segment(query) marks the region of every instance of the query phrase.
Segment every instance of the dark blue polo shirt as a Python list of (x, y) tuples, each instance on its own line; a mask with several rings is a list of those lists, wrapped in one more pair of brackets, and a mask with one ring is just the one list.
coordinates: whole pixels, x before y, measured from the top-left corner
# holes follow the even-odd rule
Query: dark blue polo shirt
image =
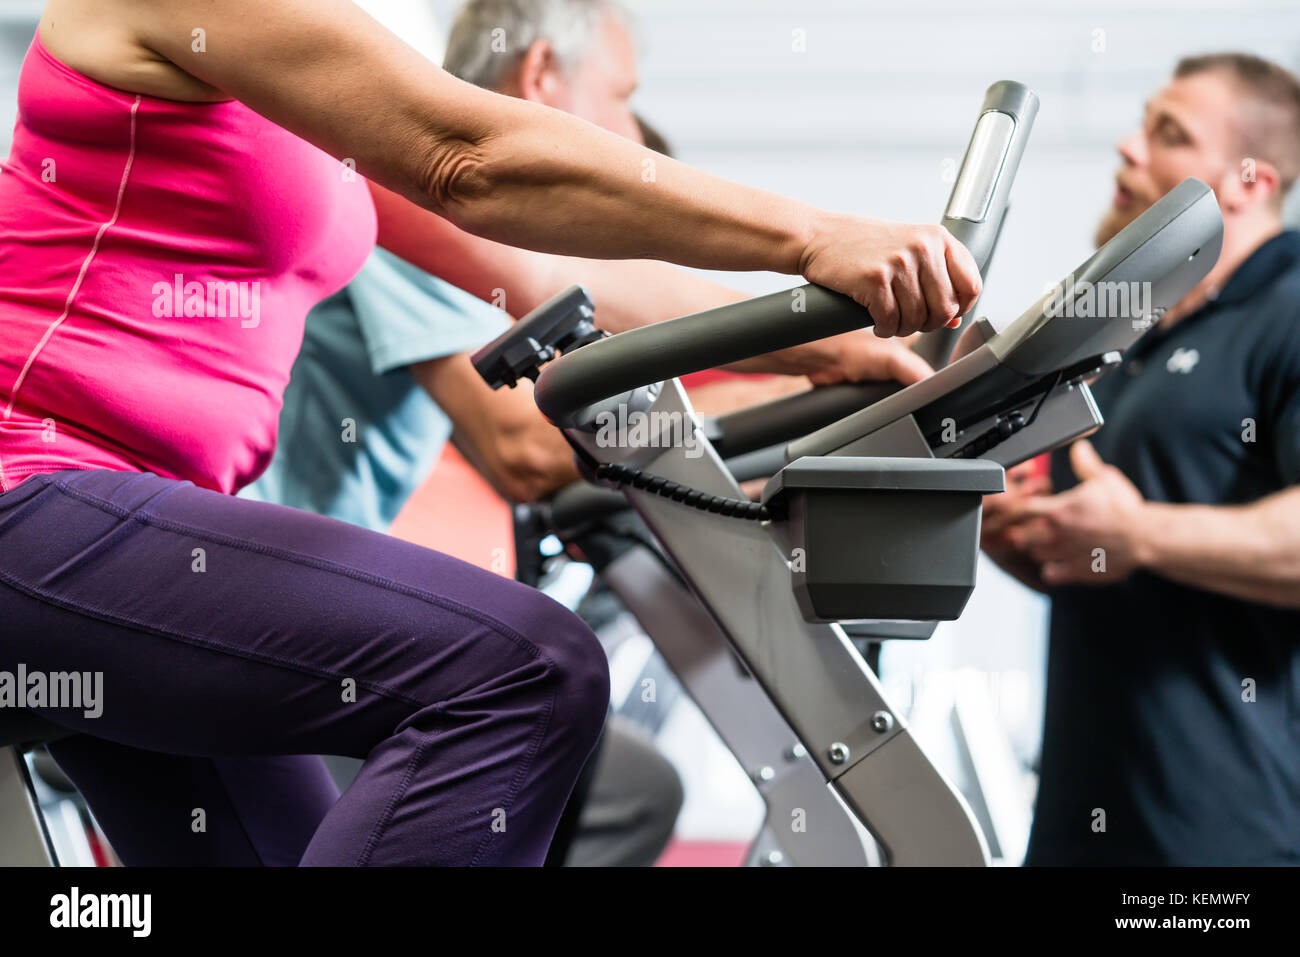
[[(1053, 589), (1041, 780), (1026, 864), (1248, 865), (1300, 863), (1300, 613), (1193, 588), (1145, 572), (1115, 585)], [(1289, 231), (1270, 239), (1242, 264), (1213, 301), (1167, 330), (1153, 329), (1129, 352), (1122, 367), (1093, 385), (1106, 424), (1091, 439), (1104, 460), (1120, 468), (1150, 501), (1220, 505), (1249, 503), (1300, 482), (1300, 233)], [(1077, 484), (1063, 450), (1052, 457), (1052, 478), (1058, 490)]]

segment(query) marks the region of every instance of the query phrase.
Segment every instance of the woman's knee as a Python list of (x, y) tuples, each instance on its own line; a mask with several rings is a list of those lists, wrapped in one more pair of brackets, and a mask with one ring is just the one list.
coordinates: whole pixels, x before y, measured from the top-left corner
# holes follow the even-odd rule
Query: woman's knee
[(550, 690), (553, 694), (557, 718), (567, 724), (572, 732), (588, 732), (593, 743), (606, 719), (610, 690), (608, 660), (598, 639), (592, 631), (578, 616), (540, 592), (536, 592), (528, 607), (524, 632), (529, 641), (537, 646), (541, 655), (547, 660)]

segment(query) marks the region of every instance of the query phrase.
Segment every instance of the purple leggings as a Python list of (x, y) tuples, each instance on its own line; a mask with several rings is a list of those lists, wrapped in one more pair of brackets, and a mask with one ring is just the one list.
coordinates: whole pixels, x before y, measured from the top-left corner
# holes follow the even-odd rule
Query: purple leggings
[[(82, 792), (124, 863), (131, 865), (470, 865), (541, 864), (570, 791), (603, 726), (609, 693), (607, 662), (595, 637), (577, 617), (539, 592), (433, 551), (310, 513), (231, 497), (153, 475), (98, 470), (37, 475), (0, 496), (0, 671), (102, 673), (102, 715), (88, 719), (81, 708), (35, 708), (75, 734), (49, 746), (56, 760)], [(340, 798), (317, 754), (365, 758), (359, 777)]]

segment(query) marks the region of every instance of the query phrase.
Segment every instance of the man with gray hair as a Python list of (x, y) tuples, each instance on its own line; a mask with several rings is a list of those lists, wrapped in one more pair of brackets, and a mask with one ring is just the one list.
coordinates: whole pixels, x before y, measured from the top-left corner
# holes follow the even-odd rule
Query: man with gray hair
[[(588, 260), (537, 253), (482, 240), (372, 184), (381, 243), (351, 285), (313, 309), (285, 397), (276, 456), (264, 476), (244, 493), (384, 531), (425, 477), (449, 436), (482, 475), (509, 500), (531, 502), (578, 478), (569, 445), (534, 406), (530, 385), (493, 393), (479, 378), (466, 354), (504, 330), (510, 314), (518, 317), (572, 282), (582, 282), (594, 296), (601, 327), (615, 331), (744, 299), (744, 295), (661, 262)], [(642, 138), (629, 102), (637, 83), (636, 51), (628, 15), (609, 0), (471, 0), (457, 18), (447, 46), (447, 70), (495, 90), (561, 109), (639, 142)], [(563, 846), (566, 828), (576, 828), (567, 864), (652, 864), (670, 838), (683, 793), (676, 772), (630, 722), (614, 717), (574, 794), (590, 784), (588, 805), (572, 800), (553, 845)], [(775, 392), (808, 387), (804, 372), (821, 379), (920, 378), (929, 370), (906, 347), (863, 330), (753, 362), (752, 371), (782, 371)], [(351, 440), (339, 441), (339, 422), (352, 421)]]
[[(472, 0), (462, 8), (449, 35), (443, 68), (467, 82), (510, 95), (537, 98), (551, 106), (587, 119), (615, 133), (640, 141), (640, 136), (628, 101), (636, 87), (634, 34), (631, 17), (621, 5), (611, 0)], [(533, 90), (524, 85), (538, 83)]]
[(637, 58), (633, 22), (627, 10), (613, 0), (471, 0), (460, 10), (449, 35), (443, 67), (453, 75), (482, 87), (513, 96), (534, 100), (580, 117), (628, 139), (643, 141), (629, 101), (637, 87)]

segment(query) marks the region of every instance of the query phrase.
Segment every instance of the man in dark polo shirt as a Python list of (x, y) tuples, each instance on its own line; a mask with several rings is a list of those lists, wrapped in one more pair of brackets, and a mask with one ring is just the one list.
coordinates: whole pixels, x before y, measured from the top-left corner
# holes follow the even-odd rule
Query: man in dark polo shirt
[(1040, 786), (1026, 864), (1206, 865), (1300, 864), (1300, 233), (1281, 229), (1282, 199), (1300, 173), (1300, 82), (1276, 65), (1242, 54), (1184, 59), (1169, 84), (1148, 102), (1142, 127), (1121, 144), (1117, 191), (1096, 239), (1105, 241), (1188, 175), (1214, 187), (1225, 221), (1224, 251), (1210, 275), (1137, 343), (1120, 368), (1093, 385), (1106, 424), (1092, 437), (1052, 456), (1050, 478), (1014, 469), (1007, 494), (986, 499), (985, 548), (1001, 565), (1052, 599), (1047, 694)]

